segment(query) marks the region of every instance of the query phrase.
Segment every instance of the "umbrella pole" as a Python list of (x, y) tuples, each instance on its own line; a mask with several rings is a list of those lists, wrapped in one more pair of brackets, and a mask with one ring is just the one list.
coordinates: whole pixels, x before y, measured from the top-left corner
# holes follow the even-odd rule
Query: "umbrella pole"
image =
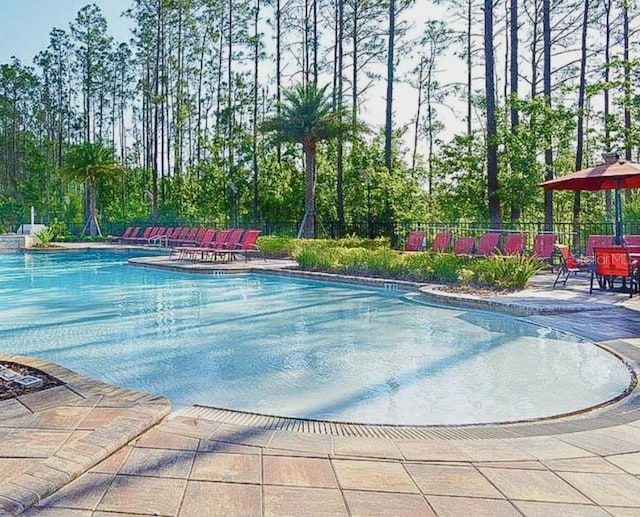
[[(614, 243), (617, 245), (622, 245), (622, 216), (621, 197), (620, 188), (616, 188), (614, 200), (615, 222)], [(618, 184), (620, 183), (618, 179)]]

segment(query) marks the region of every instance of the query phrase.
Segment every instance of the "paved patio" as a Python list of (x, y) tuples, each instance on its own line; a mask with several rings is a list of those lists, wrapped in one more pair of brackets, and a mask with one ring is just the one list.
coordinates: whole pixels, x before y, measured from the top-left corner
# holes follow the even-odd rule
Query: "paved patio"
[[(70, 517), (132, 515), (227, 516), (334, 515), (543, 516), (640, 515), (640, 391), (636, 385), (626, 398), (599, 409), (570, 417), (517, 424), (473, 426), (403, 427), (330, 424), (277, 418), (198, 407), (173, 415), (164, 399), (104, 385), (59, 367), (22, 358), (67, 382), (65, 386), (0, 403), (0, 516), (17, 514)], [(555, 327), (585, 336), (624, 358), (635, 372), (640, 371), (640, 297), (601, 291), (588, 296), (588, 278), (571, 278), (566, 289), (551, 290), (552, 274), (537, 275), (530, 289), (516, 294), (482, 299), (422, 289), (424, 298), (453, 301), (464, 306), (493, 308), (519, 315), (523, 320)], [(247, 267), (271, 268), (287, 264), (252, 260)], [(141, 265), (162, 267), (167, 258), (156, 258)], [(238, 267), (244, 262), (212, 268)], [(175, 260), (164, 266), (180, 267)]]

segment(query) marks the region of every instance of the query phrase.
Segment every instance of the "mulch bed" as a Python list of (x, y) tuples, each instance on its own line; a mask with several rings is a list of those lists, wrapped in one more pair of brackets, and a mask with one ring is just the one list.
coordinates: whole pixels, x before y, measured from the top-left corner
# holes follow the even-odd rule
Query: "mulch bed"
[(40, 379), (44, 382), (39, 386), (23, 386), (13, 381), (0, 378), (0, 400), (5, 400), (29, 393), (43, 390), (65, 384), (58, 379), (38, 369), (17, 363), (0, 361), (1, 365), (23, 376), (32, 376)]

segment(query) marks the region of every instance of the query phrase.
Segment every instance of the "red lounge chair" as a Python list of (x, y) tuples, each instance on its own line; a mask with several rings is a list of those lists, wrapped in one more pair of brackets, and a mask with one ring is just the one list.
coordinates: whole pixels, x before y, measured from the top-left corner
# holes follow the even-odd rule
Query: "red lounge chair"
[(129, 241), (137, 236), (140, 230), (140, 227), (135, 227), (130, 233), (127, 237), (123, 236), (122, 241), (123, 244), (129, 242)]
[(196, 245), (199, 243), (196, 239), (199, 229), (199, 228), (196, 227), (192, 228), (187, 228), (187, 231), (182, 234), (179, 238), (174, 240), (174, 245)]
[(503, 248), (504, 255), (520, 255), (524, 253), (525, 246), (526, 240), (526, 235), (519, 233), (510, 233), (506, 235)]
[(480, 236), (479, 241), (478, 247), (475, 253), (476, 256), (480, 256), (482, 257), (491, 255), (495, 253), (498, 249), (500, 237), (500, 233), (485, 233)]
[(232, 229), (227, 239), (218, 246), (214, 244), (211, 251), (212, 255), (212, 259), (216, 260), (218, 256), (222, 257), (223, 254), (228, 250), (232, 250), (236, 249), (241, 240), (244, 233), (244, 229)]
[(556, 236), (554, 233), (539, 233), (534, 238), (533, 248), (532, 252), (534, 256), (547, 262), (551, 262), (555, 248)]
[(170, 228), (160, 228), (158, 232), (157, 232), (148, 239), (148, 244), (155, 246), (167, 246), (169, 237), (168, 234), (174, 229)]
[(133, 244), (141, 244), (146, 243), (152, 232), (154, 231), (155, 227), (147, 227), (141, 236), (134, 237), (130, 237), (127, 241)]
[(423, 249), (423, 245), (425, 237), (425, 233), (417, 231), (412, 231), (408, 233), (407, 240), (405, 246), (405, 251), (420, 251)]
[(224, 249), (224, 245), (228, 240), (234, 230), (226, 229), (217, 233), (214, 240), (207, 245), (190, 249), (189, 256), (195, 259), (196, 254), (200, 253), (200, 260), (204, 260), (206, 254), (213, 260), (216, 257), (215, 252), (216, 249)]
[(123, 243), (125, 239), (129, 238), (132, 234), (137, 228), (133, 227), (127, 227), (122, 235), (123, 236), (116, 236), (109, 239), (112, 242), (119, 242)]
[(260, 232), (259, 230), (247, 230), (242, 237), (242, 239), (236, 244), (234, 248), (229, 247), (229, 249), (219, 249), (215, 252), (220, 256), (224, 255), (228, 255), (228, 260), (234, 259), (236, 254), (243, 254), (245, 257), (245, 262), (248, 261), (248, 254), (255, 253), (262, 251), (255, 245)]
[(637, 266), (633, 264), (626, 249), (618, 246), (613, 246), (609, 247), (594, 247), (594, 262), (591, 275), (590, 284), (590, 295), (593, 290), (593, 280), (597, 277), (600, 288), (603, 289), (608, 286), (613, 287), (614, 280), (618, 277), (622, 278), (623, 283), (629, 290), (629, 296), (632, 297), (634, 291), (638, 292), (638, 271)]
[(181, 227), (183, 228), (178, 228), (173, 234), (172, 239), (171, 237), (170, 244), (173, 246), (179, 244), (184, 240), (185, 240), (187, 236), (190, 231), (190, 228), (186, 227)]
[(207, 229), (206, 228), (201, 240), (197, 246), (193, 246), (173, 247), (170, 255), (170, 259), (173, 253), (178, 253), (179, 259), (187, 258), (194, 259), (198, 253), (199, 253), (202, 258), (203, 250), (209, 249), (207, 248), (212, 242), (216, 234), (215, 229)]
[(475, 238), (470, 236), (461, 237), (456, 240), (454, 247), (454, 253), (457, 255), (469, 255), (472, 253), (475, 243)]
[(431, 250), (435, 252), (445, 252), (450, 248), (452, 238), (452, 234), (448, 232), (441, 232), (436, 235), (432, 245)]
[(581, 263), (576, 259), (566, 245), (558, 244), (554, 246), (559, 252), (561, 259), (561, 263), (555, 280), (553, 286), (554, 289), (558, 283), (562, 281), (563, 287), (565, 287), (568, 279), (571, 274), (575, 274), (579, 272), (592, 270), (587, 264)]

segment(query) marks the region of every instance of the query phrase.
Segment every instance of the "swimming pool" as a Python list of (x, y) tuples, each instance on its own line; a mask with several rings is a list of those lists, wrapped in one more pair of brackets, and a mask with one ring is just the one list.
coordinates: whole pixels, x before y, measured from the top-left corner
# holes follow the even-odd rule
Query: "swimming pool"
[(40, 357), (107, 383), (167, 396), (175, 408), (197, 404), (293, 417), (390, 424), (464, 424), (530, 419), (565, 413), (602, 403), (622, 393), (630, 384), (630, 373), (622, 362), (600, 348), (572, 336), (507, 317), (486, 312), (436, 307), (414, 303), (405, 295), (372, 288), (290, 279), (265, 275), (192, 275), (127, 266), (129, 254), (121, 252), (71, 252), (63, 253), (0, 253), (0, 352)]

